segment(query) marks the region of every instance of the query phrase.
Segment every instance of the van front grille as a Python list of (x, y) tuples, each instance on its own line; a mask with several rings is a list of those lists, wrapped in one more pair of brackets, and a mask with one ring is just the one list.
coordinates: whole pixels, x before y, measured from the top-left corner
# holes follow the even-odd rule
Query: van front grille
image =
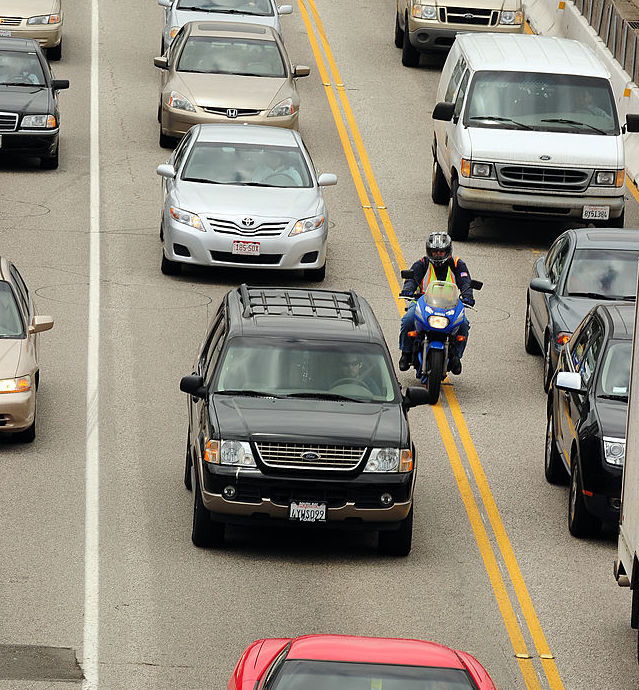
[(519, 166), (505, 165), (497, 167), (498, 182), (503, 186), (511, 188), (537, 190), (546, 190), (564, 192), (576, 192), (583, 191), (587, 188), (592, 175), (592, 170), (574, 169), (569, 169), (553, 167)]

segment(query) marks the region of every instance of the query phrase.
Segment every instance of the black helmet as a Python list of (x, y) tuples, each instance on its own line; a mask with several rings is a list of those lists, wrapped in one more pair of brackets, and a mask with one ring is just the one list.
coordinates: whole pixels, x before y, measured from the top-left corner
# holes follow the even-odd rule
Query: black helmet
[(429, 260), (436, 266), (440, 266), (446, 263), (452, 257), (452, 241), (449, 235), (444, 232), (433, 232), (428, 237), (426, 243), (426, 254)]

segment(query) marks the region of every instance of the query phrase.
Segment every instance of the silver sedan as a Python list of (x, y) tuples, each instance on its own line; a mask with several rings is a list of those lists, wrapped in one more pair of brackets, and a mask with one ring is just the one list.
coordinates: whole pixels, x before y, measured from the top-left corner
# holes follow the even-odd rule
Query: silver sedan
[(328, 219), (321, 187), (337, 184), (336, 175), (327, 173), (317, 176), (313, 164), (298, 132), (274, 127), (230, 124), (206, 124), (192, 127), (172, 154), (168, 162), (159, 166), (156, 172), (163, 178), (164, 204), (160, 231), (163, 249), (161, 271), (169, 276), (179, 273), (183, 264), (282, 270), (303, 270), (306, 278), (320, 282), (325, 277)]

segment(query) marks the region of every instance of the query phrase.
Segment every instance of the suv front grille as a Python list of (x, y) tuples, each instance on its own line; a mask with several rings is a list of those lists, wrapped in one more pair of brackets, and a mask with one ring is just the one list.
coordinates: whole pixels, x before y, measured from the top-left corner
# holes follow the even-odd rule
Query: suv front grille
[(18, 17), (6, 17), (2, 16), (4, 17), (0, 17), (0, 26), (4, 27), (5, 26), (18, 26), (23, 22), (22, 18)]
[(475, 8), (451, 7), (440, 8), (439, 13), (440, 22), (471, 25), (496, 26), (500, 14), (498, 10)]
[(9, 132), (15, 131), (17, 128), (18, 114), (14, 113), (10, 113), (0, 112), (0, 131)]
[(240, 234), (245, 236), (258, 237), (273, 237), (281, 235), (288, 225), (288, 221), (279, 221), (262, 223), (255, 227), (243, 227), (229, 220), (210, 217), (205, 218), (209, 224), (211, 230), (218, 233), (235, 235)]
[(264, 442), (256, 444), (261, 460), (266, 466), (276, 468), (294, 468), (328, 470), (340, 470), (347, 471), (355, 469), (362, 460), (366, 451), (366, 447), (336, 446), (328, 445)]
[(588, 186), (592, 174), (591, 170), (569, 169), (550, 167), (516, 166), (497, 166), (498, 180), (502, 186), (511, 188), (548, 190), (569, 192), (584, 191)]

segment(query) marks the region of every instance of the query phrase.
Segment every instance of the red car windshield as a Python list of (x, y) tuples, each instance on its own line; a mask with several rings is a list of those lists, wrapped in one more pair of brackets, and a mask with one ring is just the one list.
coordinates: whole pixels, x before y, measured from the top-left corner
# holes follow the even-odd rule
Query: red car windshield
[(263, 690), (360, 690), (476, 690), (476, 686), (464, 670), (413, 666), (306, 660), (286, 660), (273, 678), (264, 686)]

